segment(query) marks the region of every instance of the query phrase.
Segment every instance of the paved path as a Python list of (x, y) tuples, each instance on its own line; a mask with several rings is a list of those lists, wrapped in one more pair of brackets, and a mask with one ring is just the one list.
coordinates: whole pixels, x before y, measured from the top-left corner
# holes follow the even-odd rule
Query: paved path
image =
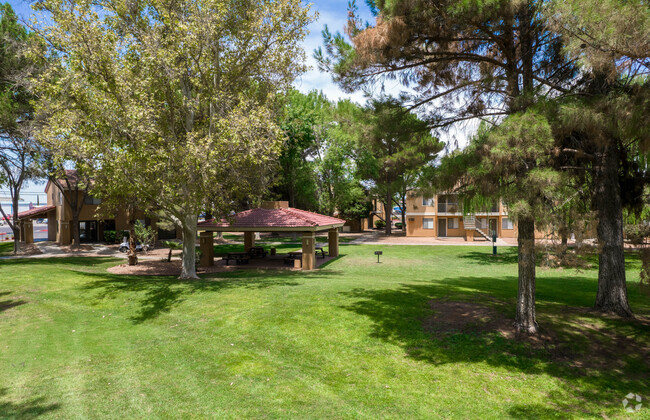
[[(470, 242), (464, 240), (464, 238), (458, 237), (439, 238), (431, 237), (408, 237), (404, 235), (395, 235), (388, 237), (384, 235), (383, 231), (367, 231), (363, 236), (348, 243), (351, 244), (382, 245), (425, 245), (438, 246), (442, 245), (475, 246), (493, 246), (491, 241), (478, 240)], [(496, 246), (517, 246), (516, 239), (507, 239), (497, 238)]]

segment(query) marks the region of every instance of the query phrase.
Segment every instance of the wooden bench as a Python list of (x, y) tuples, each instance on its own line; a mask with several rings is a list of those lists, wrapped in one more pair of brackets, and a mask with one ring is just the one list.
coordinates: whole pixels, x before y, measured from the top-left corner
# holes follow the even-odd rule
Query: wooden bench
[(227, 254), (227, 256), (222, 258), (226, 261), (226, 265), (229, 265), (231, 260), (234, 260), (236, 264), (247, 264), (249, 261), (249, 254), (244, 252), (231, 252)]

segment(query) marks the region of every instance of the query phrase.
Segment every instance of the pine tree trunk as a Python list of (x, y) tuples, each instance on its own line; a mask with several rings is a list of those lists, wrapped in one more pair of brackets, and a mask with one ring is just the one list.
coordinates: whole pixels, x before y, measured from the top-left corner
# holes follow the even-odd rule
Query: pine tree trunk
[(533, 335), (538, 333), (538, 326), (536, 321), (535, 304), (535, 249), (534, 226), (534, 219), (530, 217), (527, 217), (518, 219), (518, 294), (515, 325), (517, 333), (529, 335)]
[(622, 204), (618, 179), (618, 165), (619, 157), (616, 145), (609, 145), (606, 149), (603, 157), (602, 164), (595, 177), (595, 206), (598, 212), (598, 220), (597, 233), (600, 250), (599, 259), (598, 289), (595, 306), (597, 310), (604, 312), (612, 312), (624, 317), (634, 317), (628, 302), (626, 286), (624, 250), (623, 245), (623, 225)]
[(386, 235), (390, 236), (392, 233), (392, 219), (391, 215), (392, 195), (389, 191), (386, 194), (384, 206), (384, 212), (386, 225), (385, 227), (385, 231)]
[(196, 215), (191, 214), (185, 216), (182, 221), (183, 241), (182, 268), (180, 279), (198, 279), (196, 272), (195, 262), (196, 256), (196, 244), (197, 224)]

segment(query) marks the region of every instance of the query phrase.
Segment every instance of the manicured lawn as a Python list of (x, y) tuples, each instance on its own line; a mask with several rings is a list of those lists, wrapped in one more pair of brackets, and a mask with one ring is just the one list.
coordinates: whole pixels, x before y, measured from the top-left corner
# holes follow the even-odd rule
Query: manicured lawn
[(4, 242), (0, 242), (0, 256), (11, 255), (13, 251), (13, 241), (2, 241)]
[[(167, 277), (127, 277), (108, 274), (104, 269), (119, 262), (108, 258), (25, 259), (0, 261), (0, 417), (110, 418), (121, 417), (153, 418), (451, 418), (592, 417), (627, 418), (620, 401), (631, 391), (648, 398), (650, 325), (646, 322), (626, 322), (589, 313), (596, 291), (596, 269), (538, 270), (538, 319), (551, 341), (547, 344), (508, 340), (495, 331), (468, 328), (465, 332), (437, 331), (435, 323), (445, 324), (430, 302), (461, 301), (490, 308), (499, 317), (514, 318), (517, 277), (515, 248), (501, 249), (502, 257), (489, 257), (490, 247), (341, 246), (342, 257), (314, 273), (241, 271), (208, 276), (199, 281), (186, 282)], [(638, 260), (630, 256), (628, 276), (631, 305), (637, 314), (650, 315), (650, 298), (638, 292)], [(630, 417), (649, 417), (649, 408)], [(381, 264), (376, 264), (375, 250), (382, 250)]]
[[(301, 236), (302, 235), (298, 234), (295, 239), (290, 236), (262, 236), (261, 239), (257, 239), (255, 243), (261, 243), (261, 244), (278, 242), (289, 243), (301, 243)], [(224, 234), (223, 237), (228, 240), (235, 241), (244, 242), (244, 235)], [(339, 236), (339, 243), (345, 243), (353, 241), (356, 237), (344, 236)], [(320, 243), (328, 243), (328, 236), (316, 236), (316, 241)]]

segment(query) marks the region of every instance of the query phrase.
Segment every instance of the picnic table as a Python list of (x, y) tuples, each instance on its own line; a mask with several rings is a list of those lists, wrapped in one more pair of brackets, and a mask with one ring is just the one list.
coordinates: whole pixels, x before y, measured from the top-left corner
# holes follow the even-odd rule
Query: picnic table
[(326, 253), (323, 248), (324, 247), (316, 247), (315, 250), (316, 257), (318, 257), (325, 258), (326, 254)]
[(236, 264), (247, 264), (249, 261), (249, 254), (245, 252), (229, 252), (226, 257), (222, 258), (226, 261), (226, 265), (229, 265), (230, 261), (230, 260), (234, 260)]
[(265, 258), (268, 253), (264, 248), (263, 246), (253, 246), (255, 247), (251, 247), (248, 253), (251, 258)]
[(284, 260), (285, 264), (292, 264), (294, 260), (301, 259), (302, 257), (302, 252), (300, 251), (291, 251), (293, 252), (289, 252), (287, 257)]

